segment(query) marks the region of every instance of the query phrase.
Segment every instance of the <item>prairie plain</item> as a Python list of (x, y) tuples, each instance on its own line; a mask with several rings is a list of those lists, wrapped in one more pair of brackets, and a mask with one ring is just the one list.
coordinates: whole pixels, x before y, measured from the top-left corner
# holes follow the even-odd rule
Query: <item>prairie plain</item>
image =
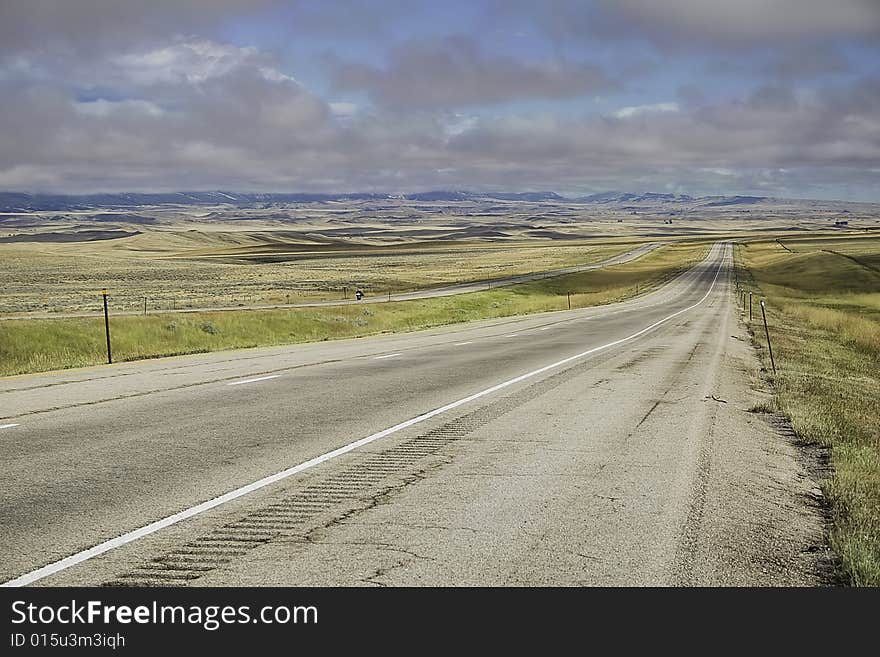
[(646, 242), (690, 241), (718, 237), (827, 228), (844, 215), (857, 228), (878, 227), (877, 210), (869, 205), (822, 202), (660, 199), (646, 197), (597, 203), (505, 201), (493, 198), (475, 198), (464, 201), (360, 200), (250, 205), (168, 205), (8, 211), (0, 214), (0, 315), (100, 311), (100, 289), (109, 289), (113, 311), (143, 309), (164, 310), (282, 304), (349, 298), (357, 287), (374, 296), (470, 281), (484, 281), (600, 261)]

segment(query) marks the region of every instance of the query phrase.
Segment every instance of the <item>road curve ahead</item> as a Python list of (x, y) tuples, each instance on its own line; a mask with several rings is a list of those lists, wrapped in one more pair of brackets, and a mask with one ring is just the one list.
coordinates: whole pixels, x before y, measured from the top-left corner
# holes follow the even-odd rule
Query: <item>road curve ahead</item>
[[(646, 243), (636, 248), (596, 263), (518, 275), (502, 278), (468, 282), (407, 292), (365, 297), (359, 301), (354, 299), (307, 302), (287, 304), (240, 306), (217, 306), (213, 307), (154, 310), (148, 310), (146, 314), (188, 313), (299, 308), (352, 305), (434, 298), (463, 294), (539, 280), (598, 269), (626, 263), (641, 257), (659, 247), (661, 243)], [(104, 316), (102, 312), (76, 312), (74, 313), (34, 313), (0, 316), (0, 320), (84, 318)], [(142, 315), (143, 311), (112, 311), (111, 316)]]
[(186, 357), (0, 380), (1, 579), (11, 585), (460, 585), (768, 583), (814, 583), (813, 544), (822, 537), (821, 518), (806, 511), (794, 520), (780, 509), (800, 508), (806, 484), (791, 449), (745, 410), (755, 396), (739, 378), (749, 353), (736, 328), (730, 290), (730, 245), (718, 243), (706, 260), (653, 294), (610, 306), (480, 322), (403, 335)]

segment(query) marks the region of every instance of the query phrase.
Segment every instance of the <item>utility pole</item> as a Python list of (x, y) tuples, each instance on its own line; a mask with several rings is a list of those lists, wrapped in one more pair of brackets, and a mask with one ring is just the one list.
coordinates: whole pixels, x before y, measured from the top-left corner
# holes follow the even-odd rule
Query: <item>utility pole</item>
[(108, 364), (112, 364), (112, 357), (110, 333), (109, 323), (108, 300), (108, 293), (106, 289), (102, 290), (103, 304), (105, 323), (105, 328)]
[(760, 302), (760, 304), (763, 320), (767, 342), (769, 355), (770, 356), (771, 364), (774, 375), (777, 373), (776, 367), (771, 345), (765, 310), (765, 303), (763, 299)]

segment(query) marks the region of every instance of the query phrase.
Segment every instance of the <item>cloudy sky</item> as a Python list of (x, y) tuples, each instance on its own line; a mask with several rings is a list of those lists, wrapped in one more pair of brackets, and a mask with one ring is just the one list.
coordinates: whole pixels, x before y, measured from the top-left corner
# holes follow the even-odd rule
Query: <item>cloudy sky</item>
[(442, 2), (245, 0), (1, 0), (0, 15), (0, 189), (61, 192), (201, 190), (280, 191), (554, 190), (567, 195), (611, 190), (749, 194), (880, 201), (880, 0), (446, 0)]

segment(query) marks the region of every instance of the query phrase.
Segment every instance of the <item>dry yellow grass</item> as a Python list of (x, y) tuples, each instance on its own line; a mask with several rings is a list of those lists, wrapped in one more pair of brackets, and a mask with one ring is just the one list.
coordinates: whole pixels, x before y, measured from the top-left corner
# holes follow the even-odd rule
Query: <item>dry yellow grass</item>
[(99, 310), (99, 289), (110, 289), (115, 310), (138, 310), (147, 296), (149, 309), (197, 308), (337, 299), (359, 287), (372, 294), (401, 292), (459, 282), (491, 279), (600, 261), (634, 247), (635, 243), (617, 240), (608, 241), (471, 243), (407, 243), (378, 246), (358, 244), (329, 248), (291, 243), (270, 233), (250, 237), (240, 234), (154, 232), (123, 239), (83, 243), (0, 243), (0, 313)]
[[(744, 265), (743, 279), (766, 297), (773, 347), (779, 369), (773, 380), (778, 406), (790, 419), (795, 430), (803, 439), (831, 447), (834, 475), (822, 485), (831, 505), (833, 524), (829, 541), (841, 560), (841, 576), (852, 585), (880, 586), (880, 393), (880, 274), (870, 265), (880, 257), (880, 238), (811, 238), (785, 241), (792, 254), (773, 241), (747, 243), (737, 249), (738, 260)], [(758, 329), (757, 340), (767, 361), (762, 329)]]
[[(708, 243), (691, 245), (668, 245), (633, 262), (612, 267), (468, 294), (402, 302), (264, 311), (242, 311), (122, 316), (111, 318), (115, 360), (119, 361), (216, 350), (364, 336), (395, 331), (404, 331), (474, 320), (565, 309), (569, 291), (573, 308), (613, 302), (653, 289), (704, 258), (709, 248)], [(102, 318), (76, 319), (59, 319), (0, 321), (0, 375), (5, 375), (102, 363), (106, 359)]]

